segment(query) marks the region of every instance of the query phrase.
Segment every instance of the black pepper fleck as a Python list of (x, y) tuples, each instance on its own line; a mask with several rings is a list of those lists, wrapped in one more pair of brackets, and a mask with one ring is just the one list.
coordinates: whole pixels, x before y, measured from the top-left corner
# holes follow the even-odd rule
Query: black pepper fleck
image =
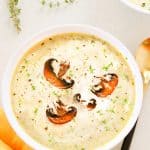
[(17, 93), (13, 93), (13, 96), (17, 95), (15, 94)]
[(41, 45), (42, 46), (46, 43), (42, 42)]
[(37, 102), (41, 103), (43, 101), (40, 100)]
[(46, 130), (48, 130), (48, 127), (43, 128)]
[(30, 79), (27, 81), (31, 82), (33, 80)]

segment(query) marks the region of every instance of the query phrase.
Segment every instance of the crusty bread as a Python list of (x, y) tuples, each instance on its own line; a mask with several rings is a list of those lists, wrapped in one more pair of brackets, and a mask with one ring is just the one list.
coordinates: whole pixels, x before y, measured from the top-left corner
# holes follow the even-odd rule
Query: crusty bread
[[(4, 113), (2, 109), (0, 109), (0, 139), (8, 145), (14, 150), (30, 150), (32, 149), (28, 146), (18, 137), (9, 124)], [(0, 149), (1, 150), (1, 147)]]
[(141, 72), (147, 71), (150, 70), (150, 38), (147, 39), (143, 41), (143, 42), (138, 49), (137, 53), (136, 54), (136, 58), (140, 68)]

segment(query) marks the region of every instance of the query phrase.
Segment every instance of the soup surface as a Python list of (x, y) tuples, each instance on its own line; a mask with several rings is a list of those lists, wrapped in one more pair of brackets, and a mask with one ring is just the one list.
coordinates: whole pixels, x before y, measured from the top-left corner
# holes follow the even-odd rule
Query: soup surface
[(96, 37), (90, 35), (78, 33), (65, 33), (47, 38), (33, 46), (23, 57), (19, 63), (15, 71), (12, 79), (11, 88), (12, 104), (14, 112), (18, 121), (24, 130), (33, 138), (42, 144), (50, 148), (57, 150), (92, 150), (104, 145), (118, 135), (128, 122), (134, 107), (135, 99), (135, 93), (134, 78), (125, 58), (112, 46), (108, 43)]
[(142, 8), (150, 11), (150, 0), (130, 0), (131, 2), (141, 7)]

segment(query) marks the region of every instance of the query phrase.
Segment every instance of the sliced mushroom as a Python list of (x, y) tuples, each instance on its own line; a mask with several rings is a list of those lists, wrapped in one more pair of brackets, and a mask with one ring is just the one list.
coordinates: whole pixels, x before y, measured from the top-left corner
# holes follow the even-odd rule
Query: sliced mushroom
[(62, 76), (66, 73), (69, 68), (69, 64), (63, 63), (65, 64), (60, 64), (60, 70), (59, 68), (58, 77), (54, 71), (53, 66), (52, 68), (52, 64), (54, 61), (59, 62), (55, 59), (50, 59), (46, 61), (44, 67), (44, 75), (47, 81), (48, 81), (55, 86), (61, 89), (67, 89), (73, 86), (74, 82), (74, 80), (73, 80), (68, 77), (67, 76), (67, 81), (64, 79), (62, 79)]
[(56, 112), (56, 114), (53, 109), (54, 108), (48, 108), (46, 111), (46, 115), (49, 121), (55, 124), (64, 124), (69, 122), (75, 117), (77, 113), (77, 109), (75, 107), (71, 106), (66, 109), (66, 106), (60, 101), (58, 102), (57, 103), (58, 106), (55, 106)]
[(84, 104), (88, 109), (89, 110), (91, 110), (95, 108), (97, 104), (96, 105), (96, 100), (95, 99), (91, 99), (89, 102), (85, 100), (83, 100), (81, 99), (81, 95), (82, 94), (78, 93), (74, 95), (74, 101)]
[(81, 100), (81, 95), (82, 94), (78, 93), (76, 94), (75, 94), (73, 98), (75, 100), (73, 101), (82, 102), (86, 102), (86, 100)]
[(59, 79), (60, 78), (66, 73), (70, 66), (70, 64), (66, 62), (62, 62), (60, 65), (60, 68), (58, 74)]
[(96, 105), (96, 100), (95, 99), (91, 99), (89, 103), (88, 102), (87, 107), (89, 110), (92, 110), (96, 107), (97, 103)]
[(93, 86), (91, 91), (97, 96), (100, 97), (107, 97), (107, 96), (112, 94), (112, 93), (115, 89), (118, 84), (118, 76), (116, 74), (112, 73), (110, 74), (106, 74), (102, 77), (100, 77), (100, 82), (96, 85)]

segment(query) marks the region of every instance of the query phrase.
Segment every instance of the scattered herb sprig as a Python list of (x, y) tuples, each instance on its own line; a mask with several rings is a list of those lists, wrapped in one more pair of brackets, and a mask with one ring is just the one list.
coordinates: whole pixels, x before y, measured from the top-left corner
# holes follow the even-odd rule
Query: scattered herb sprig
[(50, 9), (51, 8), (56, 8), (63, 5), (68, 4), (74, 3), (76, 1), (74, 0), (54, 0), (56, 1), (52, 0), (40, 0), (40, 3), (43, 5), (48, 5)]
[(9, 0), (8, 4), (10, 16), (13, 22), (15, 27), (16, 27), (17, 31), (20, 32), (21, 30), (20, 24), (20, 20), (19, 16), (21, 12), (21, 10), (18, 6), (18, 4), (19, 0)]
[[(8, 2), (8, 6), (10, 15), (10, 19), (11, 18), (14, 25), (18, 33), (19, 32), (21, 31), (21, 27), (20, 23), (21, 25), (20, 21), (20, 17), (19, 17), (21, 12), (21, 8), (19, 8), (18, 3), (19, 5), (19, 0), (9, 0)], [(50, 0), (40, 0), (40, 2), (42, 5), (46, 5), (46, 4), (51, 8), (55, 8), (60, 6), (64, 4), (70, 4), (75, 2), (77, 0), (54, 0), (56, 1)]]

